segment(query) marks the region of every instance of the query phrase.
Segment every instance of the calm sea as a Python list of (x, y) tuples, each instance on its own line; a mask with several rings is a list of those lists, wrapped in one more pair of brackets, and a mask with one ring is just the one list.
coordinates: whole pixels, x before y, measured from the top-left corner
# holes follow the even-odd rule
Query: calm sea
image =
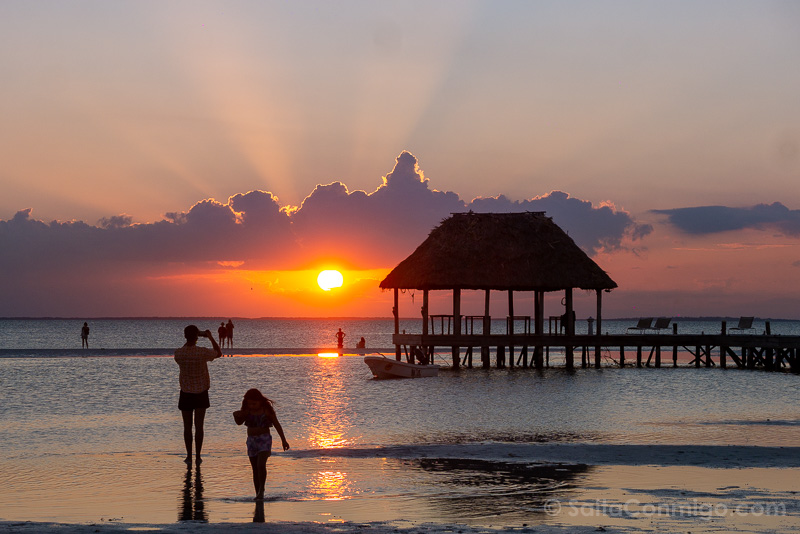
[[(170, 355), (174, 348), (183, 344), (183, 328), (188, 324), (195, 324), (216, 334), (221, 322), (227, 322), (228, 318), (140, 318), (136, 319), (0, 319), (0, 356), (45, 356), (77, 354), (86, 355)], [(390, 349), (394, 324), (392, 319), (309, 319), (274, 318), (270, 319), (234, 319), (234, 347), (238, 350), (245, 349), (266, 354), (294, 352), (299, 348), (319, 349), (337, 346), (335, 334), (340, 327), (346, 333), (345, 346), (353, 348), (360, 337), (365, 337), (368, 348)], [(679, 333), (720, 333), (721, 320), (676, 319)], [(778, 335), (800, 335), (800, 321), (769, 319), (771, 333)], [(620, 334), (636, 324), (636, 319), (605, 320), (602, 327), (603, 333)], [(400, 321), (400, 329), (409, 333), (422, 333), (421, 320), (404, 319)], [(90, 352), (81, 351), (80, 331), (85, 320), (90, 326)], [(506, 333), (505, 320), (492, 320), (492, 333)], [(589, 324), (585, 319), (576, 322), (576, 334), (588, 334)], [(764, 333), (767, 321), (756, 320), (753, 325), (756, 333)], [(737, 319), (728, 318), (726, 322), (729, 329), (737, 324)]]
[[(368, 347), (391, 347), (391, 319), (235, 319), (234, 346), (255, 349), (256, 356), (222, 358), (211, 363), (211, 403), (206, 422), (205, 462), (200, 470), (185, 470), (180, 415), (177, 409), (178, 367), (168, 354), (182, 343), (182, 328), (190, 322), (215, 331), (220, 319), (91, 319), (90, 350), (80, 350), (80, 320), (0, 320), (0, 485), (0, 520), (115, 521), (158, 523), (191, 520), (218, 522), (254, 520), (265, 512), (267, 519), (331, 521), (420, 521), (504, 524), (544, 521), (543, 503), (554, 495), (587, 495), (598, 488), (605, 472), (594, 464), (673, 466), (691, 455), (688, 464), (710, 469), (793, 469), (800, 467), (800, 377), (787, 373), (709, 369), (578, 369), (445, 370), (435, 379), (375, 381), (360, 356), (326, 358), (279, 349), (333, 347), (338, 327), (347, 332), (347, 347), (364, 335)], [(267, 504), (254, 508), (244, 429), (235, 425), (231, 416), (250, 387), (256, 387), (272, 398), (292, 448), (271, 458)], [(679, 332), (718, 332), (720, 321), (680, 322)], [(774, 321), (770, 327), (775, 334), (798, 334), (800, 322)], [(604, 331), (623, 331), (635, 321), (606, 321)], [(418, 321), (404, 321), (400, 328), (419, 330)]]

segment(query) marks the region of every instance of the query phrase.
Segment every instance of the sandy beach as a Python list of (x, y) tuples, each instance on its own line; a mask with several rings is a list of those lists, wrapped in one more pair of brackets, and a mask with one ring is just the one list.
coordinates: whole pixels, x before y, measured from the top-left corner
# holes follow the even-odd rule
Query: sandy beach
[(511, 532), (548, 534), (604, 532), (614, 533), (635, 532), (642, 532), (642, 530), (598, 527), (566, 527), (550, 526), (526, 527), (474, 528), (462, 525), (421, 524), (408, 527), (398, 527), (377, 523), (362, 524), (344, 523), (336, 525), (324, 525), (306, 522), (294, 523), (284, 522), (264, 524), (234, 524), (216, 525), (192, 523), (169, 525), (143, 525), (116, 523), (77, 525), (24, 522), (22, 523), (0, 523), (0, 533), (23, 533), (56, 532), (66, 534), (80, 534), (134, 532), (148, 532), (170, 534), (177, 534), (197, 532), (208, 533), (226, 533), (230, 532), (272, 534), (332, 534), (362, 532), (409, 534), (413, 533), (424, 534), (454, 533), (463, 534), (476, 534), (502, 532)]

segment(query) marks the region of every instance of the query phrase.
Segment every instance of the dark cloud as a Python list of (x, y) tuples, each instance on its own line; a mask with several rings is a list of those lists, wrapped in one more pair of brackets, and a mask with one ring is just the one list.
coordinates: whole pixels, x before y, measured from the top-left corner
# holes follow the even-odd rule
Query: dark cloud
[(609, 251), (621, 248), (624, 239), (639, 240), (653, 231), (652, 225), (636, 223), (628, 213), (608, 205), (594, 206), (591, 202), (571, 197), (566, 192), (554, 191), (547, 195), (524, 201), (511, 201), (504, 196), (474, 199), (468, 208), (477, 212), (498, 212), (543, 211), (568, 233), (578, 245), (590, 254), (605, 250)]
[(120, 228), (126, 227), (131, 225), (133, 221), (132, 217), (128, 215), (124, 214), (114, 216), (100, 219), (98, 222), (98, 226), (105, 229)]
[(317, 254), (338, 257), (355, 257), (361, 262), (367, 261), (375, 267), (398, 261), (415, 248), (439, 222), (453, 212), (465, 212), (466, 206), (455, 193), (431, 190), (413, 155), (404, 151), (396, 160), (395, 167), (383, 178), (383, 182), (374, 192), (350, 191), (340, 182), (317, 186), (292, 216), (294, 230), (305, 249), (313, 249)]
[[(131, 215), (123, 214), (102, 218), (95, 226), (80, 221), (46, 222), (35, 219), (30, 208), (21, 210), (8, 220), (0, 220), (0, 273), (0, 293), (7, 297), (0, 307), (0, 315), (20, 313), (20, 302), (31, 303), (31, 313), (46, 313), (50, 302), (67, 308), (71, 303), (92, 298), (96, 301), (122, 300), (132, 302), (146, 299), (141, 289), (166, 274), (177, 274), (209, 264), (235, 265), (247, 269), (293, 269), (309, 267), (312, 262), (329, 259), (363, 269), (392, 266), (411, 253), (437, 224), (454, 212), (475, 211), (545, 211), (589, 253), (620, 248), (626, 239), (637, 240), (653, 230), (647, 225), (637, 224), (627, 213), (610, 205), (596, 206), (558, 191), (529, 200), (512, 201), (503, 196), (463, 202), (456, 193), (433, 190), (413, 154), (404, 151), (373, 192), (351, 191), (341, 181), (317, 186), (298, 208), (280, 206), (278, 199), (269, 192), (257, 191), (234, 195), (224, 203), (211, 199), (201, 200), (186, 210), (167, 213), (161, 221), (135, 224)], [(176, 287), (159, 286), (162, 298), (178, 299)], [(129, 281), (135, 278), (141, 286), (131, 286)]]
[(16, 273), (51, 268), (53, 259), (57, 258), (59, 267), (80, 265), (87, 269), (97, 265), (105, 265), (123, 262), (170, 262), (261, 261), (270, 251), (283, 250), (291, 254), (295, 248), (288, 215), (281, 210), (276, 198), (269, 193), (256, 191), (233, 197), (225, 205), (213, 200), (202, 200), (185, 212), (169, 212), (162, 221), (144, 224), (132, 224), (129, 216), (123, 215), (102, 219), (96, 227), (79, 221), (45, 223), (31, 217), (32, 209), (21, 210), (9, 221), (0, 221), (0, 244), (4, 251), (0, 264), (4, 273)]
[(700, 235), (747, 229), (768, 230), (776, 230), (790, 236), (800, 236), (800, 210), (791, 210), (779, 202), (771, 204), (760, 204), (748, 207), (705, 206), (652, 211), (657, 214), (666, 215), (668, 222), (684, 232), (695, 235)]

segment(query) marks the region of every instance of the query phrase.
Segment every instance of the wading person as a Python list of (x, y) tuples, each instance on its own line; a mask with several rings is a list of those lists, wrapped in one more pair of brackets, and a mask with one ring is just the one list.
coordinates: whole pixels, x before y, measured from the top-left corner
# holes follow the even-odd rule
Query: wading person
[(224, 322), (221, 322), (219, 327), (218, 328), (218, 333), (219, 343), (220, 347), (224, 348), (225, 344), (225, 341), (227, 337), (227, 328)]
[(339, 349), (343, 348), (344, 344), (344, 339), (346, 335), (342, 330), (340, 327), (335, 335), (337, 339), (337, 346)]
[(228, 347), (230, 348), (232, 347), (233, 335), (234, 325), (231, 319), (230, 318), (226, 325), (226, 336), (228, 343)]
[[(184, 429), (184, 440), (187, 453), (185, 463), (190, 466), (192, 462), (192, 424), (194, 424), (195, 462), (198, 466), (202, 463), (201, 454), (204, 435), (203, 427), (206, 409), (210, 406), (208, 391), (210, 387), (210, 380), (207, 363), (221, 356), (221, 350), (210, 330), (200, 331), (196, 325), (189, 325), (184, 330), (185, 344), (176, 350), (174, 357), (180, 369), (179, 381), (180, 385), (180, 394), (178, 406), (182, 414)], [(205, 337), (211, 342), (213, 349), (197, 346), (198, 337)]]
[(271, 454), (272, 438), (270, 429), (273, 425), (281, 438), (283, 450), (290, 449), (287, 441), (270, 399), (266, 398), (258, 389), (250, 389), (245, 393), (242, 403), (241, 409), (234, 412), (233, 416), (237, 425), (244, 424), (247, 428), (247, 438), (246, 443), (248, 455), (252, 470), (254, 487), (256, 492), (256, 500), (263, 500), (266, 480), (266, 463)]
[(81, 330), (82, 349), (83, 348), (89, 348), (88, 341), (88, 340), (90, 329), (87, 322), (84, 322), (84, 324)]

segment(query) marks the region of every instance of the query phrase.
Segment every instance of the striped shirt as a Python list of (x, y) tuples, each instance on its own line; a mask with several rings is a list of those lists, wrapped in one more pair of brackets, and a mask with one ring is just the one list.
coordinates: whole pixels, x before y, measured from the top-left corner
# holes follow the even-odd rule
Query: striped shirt
[(175, 351), (174, 358), (180, 368), (179, 382), (181, 390), (187, 393), (202, 393), (210, 388), (210, 378), (207, 365), (207, 362), (211, 361), (217, 357), (217, 353), (213, 349), (202, 347), (185, 345)]

